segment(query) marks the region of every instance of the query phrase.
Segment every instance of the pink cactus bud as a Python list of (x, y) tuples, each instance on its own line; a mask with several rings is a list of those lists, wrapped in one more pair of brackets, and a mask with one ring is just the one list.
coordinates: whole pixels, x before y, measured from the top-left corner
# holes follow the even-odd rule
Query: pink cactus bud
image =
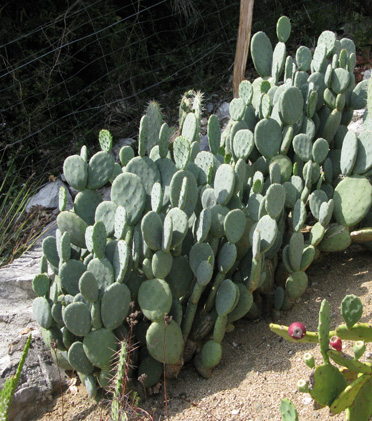
[(342, 339), (337, 336), (332, 336), (330, 340), (330, 344), (335, 350), (340, 351), (342, 350)]
[(306, 328), (302, 323), (298, 322), (293, 322), (288, 328), (288, 333), (290, 337), (297, 340), (301, 339), (305, 336), (306, 332)]

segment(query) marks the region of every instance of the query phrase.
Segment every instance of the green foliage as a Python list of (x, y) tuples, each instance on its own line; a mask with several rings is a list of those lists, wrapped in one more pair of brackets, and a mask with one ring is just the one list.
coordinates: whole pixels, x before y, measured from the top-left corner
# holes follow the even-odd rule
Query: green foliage
[(17, 387), (24, 364), (27, 356), (31, 341), (31, 335), (29, 335), (19, 363), (17, 369), (16, 374), (7, 378), (2, 389), (0, 391), (0, 419), (6, 421), (8, 416), (8, 412), (15, 392)]
[[(37, 184), (30, 179), (25, 182), (20, 188), (16, 187), (19, 180), (14, 174), (15, 163), (13, 162), (5, 173), (0, 186), (0, 266), (10, 263), (16, 258), (29, 249), (39, 237), (45, 224), (50, 218), (48, 217), (44, 218), (40, 209), (33, 208), (28, 214), (26, 211), (26, 206), (36, 188)], [(1, 164), (5, 163), (0, 159)], [(40, 224), (41, 219), (45, 220)]]
[[(261, 75), (252, 82), (243, 81), (239, 90), (241, 97), (230, 102), (231, 118), (221, 136), (218, 119), (210, 117), (207, 134), (211, 151), (200, 151), (200, 137), (202, 94), (187, 90), (181, 101), (178, 130), (168, 128), (158, 103), (152, 100), (139, 124), (139, 146), (137, 155), (126, 147), (119, 153), (122, 165), (115, 163), (108, 151), (111, 147), (111, 137), (107, 131), (100, 132), (101, 150), (88, 159), (85, 153), (68, 157), (64, 165), (65, 178), (78, 190), (73, 210), (59, 212), (57, 238), (49, 237), (42, 243), (45, 258), (56, 276), (49, 286), (44, 277), (38, 277), (37, 297), (33, 304), (35, 319), (50, 332), (60, 332), (62, 324), (72, 336), (64, 344), (67, 349), (78, 339), (83, 342), (71, 356), (75, 369), (87, 371), (87, 359), (94, 366), (98, 377), (109, 369), (115, 352), (118, 335), (130, 328), (130, 320), (137, 322), (133, 334), (141, 349), (138, 373), (147, 375), (146, 387), (153, 386), (163, 374), (159, 367), (164, 365), (169, 377), (177, 377), (184, 363), (193, 359), (197, 370), (202, 376), (209, 377), (222, 358), (222, 341), (231, 323), (243, 317), (259, 317), (264, 307), (270, 307), (272, 292), (275, 291), (275, 311), (288, 310), (309, 286), (306, 270), (322, 250), (329, 252), (345, 249), (352, 243), (372, 240), (358, 225), (368, 213), (372, 203), (372, 188), (366, 174), (371, 168), (369, 145), (367, 140), (355, 146), (364, 163), (363, 170), (356, 174), (354, 165), (350, 167), (350, 175), (342, 179), (340, 162), (347, 121), (355, 106), (366, 104), (365, 83), (357, 85), (350, 75), (354, 65), (352, 40), (337, 40), (333, 32), (325, 31), (320, 35), (306, 72), (297, 68), (292, 59), (292, 72), (285, 71), (281, 63), (289, 62), (262, 32), (252, 39), (254, 60)], [(329, 304), (323, 303), (318, 334), (308, 332), (300, 341), (320, 342), (325, 364), (317, 372), (318, 378), (331, 377), (338, 394), (342, 385), (338, 371), (329, 367), (328, 341), (329, 331)], [(345, 95), (343, 106), (335, 109), (325, 99), (326, 86), (333, 95)], [(97, 393), (95, 376), (86, 376), (87, 391), (94, 397)], [(278, 28), (280, 39), (287, 39), (290, 27), (286, 18)], [(111, 200), (103, 202), (98, 188), (111, 184)], [(344, 308), (348, 314), (351, 308), (355, 314), (349, 319), (355, 323), (356, 304), (351, 300)], [(333, 392), (324, 396), (326, 404), (335, 397)], [(303, 231), (304, 224), (312, 226), (310, 236)], [(339, 71), (345, 59), (349, 72)], [(323, 395), (323, 385), (314, 394)], [(283, 40), (276, 44), (284, 52)], [(264, 108), (262, 98), (268, 98)]]
[[(353, 295), (346, 295), (341, 304), (341, 313), (347, 325), (339, 325), (332, 333), (324, 325), (329, 323), (329, 303), (323, 299), (319, 314), (319, 333), (307, 332), (305, 336), (301, 341), (305, 343), (313, 343), (317, 337), (325, 363), (314, 367), (314, 359), (309, 352), (304, 357), (305, 362), (313, 371), (308, 381), (302, 380), (298, 382), (299, 392), (308, 393), (321, 406), (329, 406), (331, 414), (337, 414), (346, 411), (345, 420), (354, 421), (368, 420), (372, 415), (372, 405), (367, 397), (372, 391), (372, 370), (370, 362), (359, 362), (366, 350), (365, 342), (372, 342), (372, 333), (371, 326), (364, 323), (358, 323), (364, 310), (359, 298)], [(353, 346), (354, 356), (347, 355), (340, 350), (332, 349), (334, 341), (338, 336), (338, 342), (343, 339), (355, 341)], [(269, 329), (287, 339), (287, 327), (271, 324)]]

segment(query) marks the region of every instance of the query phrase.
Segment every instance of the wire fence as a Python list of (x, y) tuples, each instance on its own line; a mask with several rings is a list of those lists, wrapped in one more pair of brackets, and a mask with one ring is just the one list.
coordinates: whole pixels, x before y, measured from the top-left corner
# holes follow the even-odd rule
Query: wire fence
[[(29, 174), (36, 169), (40, 173), (59, 173), (62, 158), (86, 143), (93, 145), (100, 129), (110, 129), (116, 139), (136, 136), (139, 119), (149, 99), (158, 99), (169, 119), (175, 118), (177, 104), (183, 92), (191, 88), (200, 89), (209, 93), (225, 89), (231, 98), (231, 80), (239, 18), (239, 1), (218, 0), (204, 1), (170, 0), (118, 2), (103, 0), (78, 0), (61, 10), (47, 14), (46, 20), (33, 26), (29, 21), (26, 30), (13, 30), (6, 33), (8, 27), (3, 28), (0, 39), (0, 152), (1, 174), (11, 162), (17, 163), (14, 171)], [(287, 0), (284, 6), (278, 2), (263, 1), (255, 6), (252, 31), (264, 30), (274, 40), (276, 19), (282, 14), (288, 15), (299, 29), (296, 41), (300, 45), (306, 27), (312, 26), (323, 11), (335, 10), (339, 3), (335, 0), (328, 3), (319, 2), (315, 5), (306, 0)], [(320, 34), (314, 32), (314, 40)]]

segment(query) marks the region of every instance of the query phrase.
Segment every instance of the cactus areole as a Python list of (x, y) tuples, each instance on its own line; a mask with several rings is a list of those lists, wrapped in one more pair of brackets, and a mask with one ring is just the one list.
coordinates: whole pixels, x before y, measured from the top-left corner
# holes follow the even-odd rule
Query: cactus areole
[(289, 336), (296, 340), (302, 339), (305, 336), (306, 332), (306, 328), (302, 323), (298, 322), (293, 322), (288, 328), (288, 332)]

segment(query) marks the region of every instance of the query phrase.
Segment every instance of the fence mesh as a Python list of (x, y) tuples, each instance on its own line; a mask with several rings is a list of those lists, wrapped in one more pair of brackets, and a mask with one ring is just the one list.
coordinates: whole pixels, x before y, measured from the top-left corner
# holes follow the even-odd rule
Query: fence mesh
[[(155, 98), (159, 101), (169, 119), (175, 118), (177, 104), (183, 92), (192, 87), (208, 93), (226, 90), (231, 98), (231, 80), (239, 18), (239, 1), (213, 0), (206, 2), (201, 0), (117, 1), (98, 0), (50, 3), (50, 10), (38, 11), (39, 0), (23, 9), (11, 2), (1, 10), (3, 26), (0, 32), (0, 93), (1, 97), (0, 126), (0, 157), (2, 178), (10, 162), (16, 162), (15, 172), (27, 174), (36, 169), (45, 173), (60, 173), (62, 158), (86, 143), (93, 145), (101, 128), (110, 129), (116, 139), (136, 135), (139, 120), (147, 101)], [(335, 0), (328, 3), (290, 0), (283, 2), (262, 0), (255, 5), (252, 31), (264, 30), (274, 42), (276, 21), (283, 13), (291, 18), (296, 37), (293, 41), (292, 48), (305, 42), (313, 44), (322, 29), (336, 29), (339, 2)], [(313, 37), (309, 37), (309, 28), (315, 28)], [(14, 26), (15, 20), (23, 25)], [(249, 61), (247, 72), (252, 70)]]

